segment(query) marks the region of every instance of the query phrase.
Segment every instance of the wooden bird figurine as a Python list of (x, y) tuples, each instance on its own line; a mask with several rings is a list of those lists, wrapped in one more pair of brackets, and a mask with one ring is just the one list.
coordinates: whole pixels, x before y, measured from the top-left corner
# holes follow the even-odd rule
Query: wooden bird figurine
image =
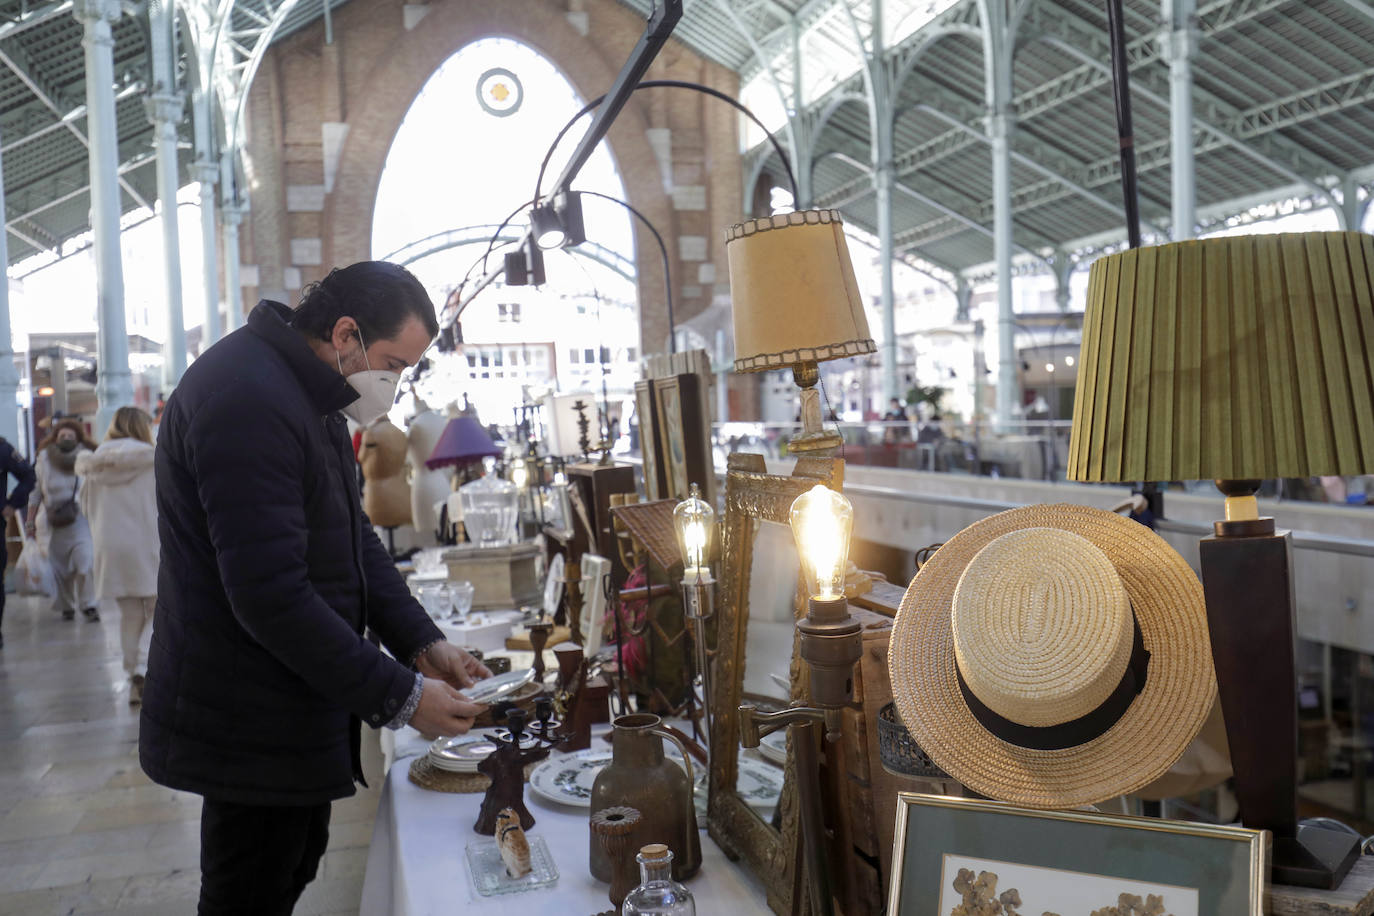
[(520, 818), (512, 808), (505, 808), (497, 816), (496, 838), (501, 856), (506, 865), (508, 874), (511, 878), (520, 878), (530, 873), (532, 869), (529, 843), (520, 824)]

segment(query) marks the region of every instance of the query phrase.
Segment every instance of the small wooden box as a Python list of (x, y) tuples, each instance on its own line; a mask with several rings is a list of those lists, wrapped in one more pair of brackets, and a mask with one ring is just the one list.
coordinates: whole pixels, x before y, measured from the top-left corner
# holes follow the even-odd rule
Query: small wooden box
[(619, 586), (623, 584), (629, 573), (621, 562), (610, 511), (610, 497), (615, 494), (632, 494), (636, 492), (634, 467), (629, 465), (572, 464), (566, 468), (570, 484), (577, 489), (590, 517), (584, 520), (592, 526), (589, 532), (578, 512), (574, 512), (574, 521), (568, 525), (585, 533), (586, 549), (612, 560), (613, 581)]
[(475, 587), (472, 610), (492, 610), (517, 609), (527, 605), (539, 603), (542, 599), (542, 585), (536, 571), (539, 550), (536, 544), (531, 542), (495, 547), (464, 545), (444, 550), (443, 559), (448, 569), (450, 581), (470, 581)]

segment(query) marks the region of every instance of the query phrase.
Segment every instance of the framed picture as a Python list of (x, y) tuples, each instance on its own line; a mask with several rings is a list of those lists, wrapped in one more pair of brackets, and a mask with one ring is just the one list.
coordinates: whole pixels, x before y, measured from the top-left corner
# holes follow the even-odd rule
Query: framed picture
[(896, 835), (888, 912), (902, 916), (941, 916), (988, 912), (1074, 916), (1107, 913), (1131, 916), (1261, 916), (1266, 887), (1268, 834), (1243, 828), (1111, 815), (1078, 810), (1038, 810), (992, 801), (902, 793), (898, 800)]
[(709, 433), (710, 423), (709, 405), (705, 404), (703, 379), (691, 373), (653, 380), (659, 428), (659, 460), (667, 489), (660, 494), (661, 498), (683, 499), (687, 496), (691, 483), (698, 483), (704, 499), (714, 504), (715, 476)]
[(645, 493), (647, 501), (654, 501), (666, 496), (666, 485), (663, 465), (660, 460), (659, 449), (660, 424), (652, 380), (635, 381), (636, 412), (639, 426), (639, 438), (643, 467)]

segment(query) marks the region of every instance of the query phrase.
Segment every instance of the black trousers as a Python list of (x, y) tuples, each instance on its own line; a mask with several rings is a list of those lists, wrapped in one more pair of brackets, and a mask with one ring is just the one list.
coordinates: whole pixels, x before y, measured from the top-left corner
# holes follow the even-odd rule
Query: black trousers
[(205, 799), (201, 822), (201, 862), (202, 878), (198, 916), (289, 916), (305, 887), (314, 879), (328, 842), (330, 803), (299, 807), (242, 805)]

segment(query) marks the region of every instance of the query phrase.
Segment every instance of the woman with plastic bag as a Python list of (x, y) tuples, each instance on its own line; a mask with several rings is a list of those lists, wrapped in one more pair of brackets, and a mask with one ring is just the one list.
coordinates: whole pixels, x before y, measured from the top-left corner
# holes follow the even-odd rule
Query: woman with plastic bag
[[(14, 517), (15, 513), (25, 507), (35, 484), (35, 474), (33, 468), (14, 448), (8, 441), (0, 437), (0, 494), (4, 491), (8, 477), (14, 477), (16, 484), (14, 488), (5, 499), (2, 512), (5, 525)], [(3, 582), (0, 581), (0, 624), (3, 620), (5, 599)], [(0, 649), (4, 645), (2, 632), (0, 632)], [(3, 579), (3, 570), (0, 570), (0, 579)]]
[(78, 608), (89, 621), (98, 621), (93, 575), (94, 551), (89, 523), (80, 508), (80, 481), (75, 472), (77, 453), (83, 449), (94, 451), (96, 447), (79, 420), (67, 417), (55, 423), (40, 445), (35, 467), (37, 485), (29, 498), (29, 509), (26, 531), (29, 537), (35, 537), (37, 510), (42, 506), (50, 533), (48, 556), (56, 582), (58, 606), (64, 619), (73, 619)]
[(120, 629), (125, 671), (129, 677), (129, 704), (141, 704), (156, 593), (160, 551), (154, 476), (154, 449), (150, 416), (139, 408), (126, 406), (117, 409), (106, 438), (93, 453), (79, 454), (74, 468), (81, 481), (80, 506), (92, 529), (95, 549), (95, 579), (98, 598), (117, 603), (121, 619)]

